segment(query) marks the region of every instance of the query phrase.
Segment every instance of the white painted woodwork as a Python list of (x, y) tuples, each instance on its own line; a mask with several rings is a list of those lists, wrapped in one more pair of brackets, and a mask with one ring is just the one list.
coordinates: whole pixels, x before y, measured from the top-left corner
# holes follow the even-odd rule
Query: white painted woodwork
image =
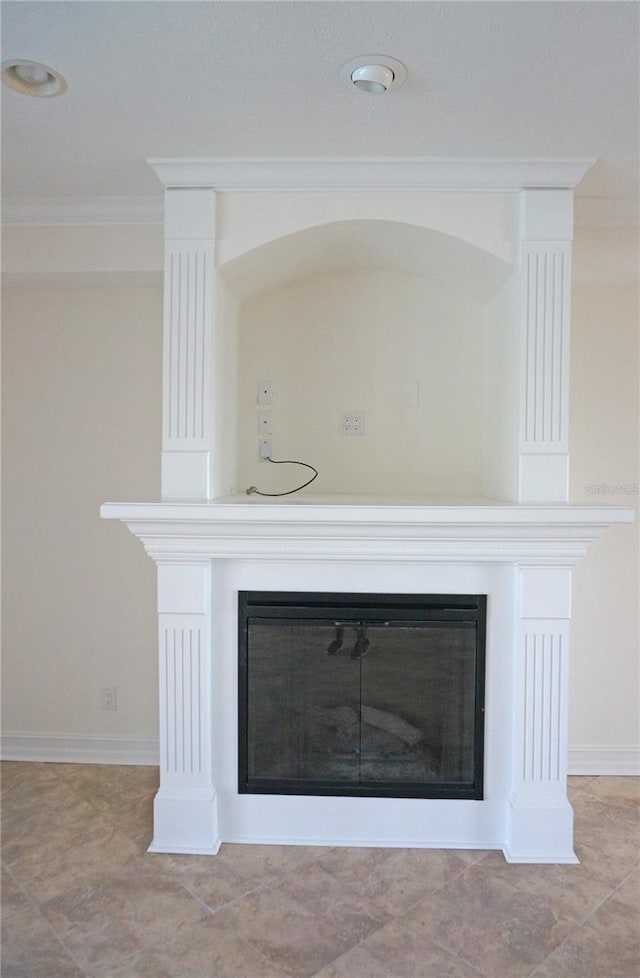
[[(213, 851), (220, 841), (348, 845), (403, 845), (502, 849), (510, 860), (573, 862), (571, 810), (566, 799), (567, 637), (571, 569), (609, 523), (631, 520), (633, 511), (610, 507), (487, 505), (422, 505), (416, 502), (306, 501), (272, 504), (244, 499), (208, 503), (104, 504), (102, 516), (124, 521), (159, 565), (160, 606), (173, 611), (160, 614), (161, 789), (157, 798), (153, 850), (182, 852)], [(484, 801), (253, 796), (237, 794), (237, 590), (272, 590), (367, 591), (382, 593), (487, 593), (488, 599), (486, 717), (486, 792)], [(211, 660), (211, 697), (195, 683), (195, 649)], [(205, 567), (211, 564), (213, 579), (212, 641), (202, 642), (210, 615)], [(203, 758), (209, 730), (213, 780), (196, 768), (194, 757)]]
[(214, 190), (200, 189), (166, 192), (164, 330), (163, 359), (163, 447), (161, 481), (163, 498), (208, 498), (210, 494), (212, 370), (211, 344), (215, 248), (214, 238), (215, 194)]
[[(215, 853), (219, 847), (216, 801), (212, 772), (213, 758), (211, 730), (211, 593), (210, 562), (201, 560), (193, 562), (160, 561), (158, 565), (159, 653), (159, 683), (162, 692), (159, 717), (160, 761), (160, 789), (154, 801), (154, 836), (151, 851), (186, 851)], [(186, 849), (182, 825), (189, 823), (189, 839)]]
[(568, 498), (569, 330), (570, 316), (571, 262), (573, 230), (573, 193), (569, 190), (527, 190), (522, 193), (521, 207), (520, 344), (520, 426), (519, 501), (524, 502), (566, 502)]
[(288, 158), (267, 157), (259, 158), (151, 158), (147, 161), (166, 188), (212, 187), (218, 190), (282, 190), (397, 189), (401, 190), (434, 189), (464, 189), (512, 191), (531, 187), (542, 188), (574, 188), (596, 161), (592, 158), (506, 158), (352, 157), (318, 158), (310, 157)]
[[(158, 565), (160, 677), (160, 788), (155, 803), (153, 851), (215, 852), (220, 841), (497, 848), (514, 862), (573, 862), (572, 811), (566, 797), (569, 621), (572, 569), (606, 525), (633, 519), (632, 509), (567, 505), (569, 333), (573, 190), (592, 160), (286, 160), (151, 160), (166, 189), (166, 257), (162, 503), (105, 504), (102, 516), (124, 521)], [(482, 190), (521, 194), (519, 303), (512, 326), (519, 341), (519, 363), (511, 363), (519, 381), (519, 440), (506, 439), (500, 465), (518, 475), (518, 500), (511, 502), (305, 496), (270, 502), (237, 495), (214, 499), (229, 452), (230, 408), (223, 396), (236, 363), (224, 341), (226, 319), (216, 289), (216, 190), (298, 190), (343, 191), (350, 188), (392, 190)], [(238, 795), (237, 786), (237, 593), (240, 589), (393, 593), (479, 593), (488, 595), (485, 761), (485, 798), (481, 801)]]

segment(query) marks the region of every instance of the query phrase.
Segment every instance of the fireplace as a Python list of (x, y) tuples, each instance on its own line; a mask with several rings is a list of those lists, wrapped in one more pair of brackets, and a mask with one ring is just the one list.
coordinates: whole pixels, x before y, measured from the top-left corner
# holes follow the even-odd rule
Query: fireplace
[[(158, 565), (160, 788), (155, 800), (152, 852), (215, 853), (222, 842), (501, 849), (512, 862), (573, 862), (573, 814), (566, 795), (571, 570), (608, 524), (633, 520), (632, 509), (568, 504), (568, 394), (573, 190), (592, 160), (316, 160), (151, 160), (166, 189), (162, 500), (104, 505), (102, 514), (125, 522)], [(439, 652), (460, 675), (432, 694), (426, 713), (408, 711), (385, 689), (390, 660), (406, 654), (424, 689), (435, 637)], [(278, 454), (318, 463), (317, 492), (269, 499), (244, 493), (247, 486), (279, 491), (269, 480), (283, 467), (262, 462), (265, 436)], [(273, 625), (300, 593), (314, 619), (304, 643), (314, 664), (300, 668), (298, 624)], [(413, 595), (428, 595), (404, 654), (387, 637), (409, 620)], [(349, 694), (315, 694), (347, 670), (356, 680)], [(445, 611), (477, 616), (445, 630), (431, 616)], [(288, 724), (265, 701), (286, 687)], [(338, 421), (355, 409), (365, 423), (345, 438)], [(251, 641), (239, 671), (238, 634), (250, 621)], [(284, 643), (288, 648), (268, 682), (261, 674)], [(482, 686), (482, 600), (486, 595), (486, 657)], [(333, 603), (326, 619), (319, 596), (328, 592)], [(389, 768), (397, 785), (387, 793)], [(279, 607), (264, 605), (275, 591)]]
[(265, 592), (239, 593), (239, 708), (239, 792), (250, 793), (425, 798), (483, 798), (485, 596), (395, 595)]

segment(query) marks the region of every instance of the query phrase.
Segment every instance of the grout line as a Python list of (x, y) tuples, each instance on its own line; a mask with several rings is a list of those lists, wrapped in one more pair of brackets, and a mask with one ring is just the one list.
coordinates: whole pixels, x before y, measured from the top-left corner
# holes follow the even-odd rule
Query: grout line
[(542, 967), (544, 963), (578, 933), (593, 917), (615, 894), (630, 878), (640, 867), (636, 865), (630, 871), (624, 879), (619, 883), (583, 917), (577, 920), (570, 931), (563, 940), (552, 949), (542, 962), (539, 962), (528, 974), (528, 978), (535, 978), (535, 974), (538, 969)]
[(14, 871), (3, 861), (2, 865), (4, 872), (8, 874), (30, 905), (31, 912), (35, 913), (66, 954), (71, 960), (85, 978), (92, 978), (85, 969), (80, 965), (73, 952), (69, 949), (60, 935), (58, 934), (42, 912), (38, 903), (29, 893), (17, 877)]
[[(277, 874), (262, 883), (258, 883), (248, 884), (250, 888), (227, 902), (215, 908), (210, 907), (198, 894), (177, 875), (175, 876), (171, 875), (171, 879), (178, 883), (212, 916), (237, 904), (246, 897), (263, 890), (268, 889), (277, 884), (292, 874), (300, 871), (307, 863), (305, 862), (282, 873)], [(315, 862), (320, 856), (310, 857), (309, 862)], [(323, 852), (325, 847), (318, 847)]]
[(188, 885), (183, 881), (172, 876), (171, 879), (176, 882), (194, 899), (203, 907), (211, 917), (215, 916), (222, 911), (230, 908), (237, 904), (248, 896), (261, 890), (269, 888), (272, 883), (254, 886), (223, 904), (214, 908), (208, 905), (205, 900), (201, 897)]
[(593, 909), (577, 922), (575, 930), (578, 930), (594, 916), (618, 891), (631, 877), (635, 873), (639, 866), (634, 866), (626, 876), (616, 886), (612, 888), (610, 893), (599, 902)]
[[(390, 923), (394, 922), (409, 929), (464, 964), (478, 975), (487, 975), (478, 966), (462, 957), (445, 945), (421, 932), (403, 919), (426, 899), (449, 886), (473, 868), (481, 866), (489, 854), (485, 853), (473, 862), (465, 862), (445, 881), (424, 893), (408, 906), (394, 914), (383, 914), (387, 919), (382, 921), (360, 940), (342, 951), (333, 959), (322, 966), (321, 971), (331, 963), (339, 960), (351, 950), (359, 946)], [(342, 847), (328, 846), (317, 846), (301, 863), (258, 883), (247, 881), (249, 889), (218, 907), (212, 908), (188, 885), (170, 870), (159, 873), (178, 885), (212, 917), (223, 911), (231, 908), (252, 895), (267, 891), (278, 886), (284, 881), (304, 872), (329, 852), (338, 850)], [(35, 912), (67, 956), (85, 978), (92, 977), (78, 962), (74, 954), (41, 911), (39, 902), (29, 894), (28, 883), (21, 883), (15, 869), (3, 862), (3, 867), (26, 901), (25, 912)], [(573, 923), (569, 932), (563, 940), (550, 950), (545, 961), (560, 948), (574, 937), (631, 878), (639, 868), (635, 863), (615, 886), (601, 881), (611, 890), (596, 905)], [(60, 770), (60, 765), (50, 764), (57, 782), (68, 786), (75, 796), (91, 805), (96, 814), (111, 820), (110, 814), (94, 806), (83, 790), (74, 784), (66, 764), (64, 770)], [(606, 808), (618, 808), (625, 803), (615, 798), (601, 798), (590, 793), (589, 787), (600, 779), (596, 777), (582, 778), (578, 793), (580, 797), (598, 800)], [(343, 882), (328, 869), (323, 867), (325, 872), (354, 896), (360, 896), (356, 889)], [(279, 964), (276, 968), (282, 972), (282, 978), (301, 978), (299, 973), (290, 973), (286, 966)], [(272, 967), (277, 966), (254, 945), (250, 945), (253, 952)], [(138, 846), (128, 833), (116, 829), (114, 824), (113, 829), (120, 838), (124, 838)], [(526, 973), (532, 977), (545, 962), (539, 962)], [(104, 766), (92, 765), (82, 765), (92, 770), (99, 767), (99, 773), (104, 771)], [(136, 959), (134, 954), (123, 963)], [(389, 854), (402, 850), (388, 849)], [(100, 884), (102, 878), (98, 877), (95, 882)], [(602, 852), (597, 846), (591, 846), (597, 851)], [(447, 850), (454, 854), (458, 850)], [(48, 902), (42, 901), (43, 906)]]
[(467, 967), (468, 967), (484, 978), (487, 978), (487, 973), (476, 964), (455, 952), (451, 949), (434, 938), (428, 938), (433, 944)]

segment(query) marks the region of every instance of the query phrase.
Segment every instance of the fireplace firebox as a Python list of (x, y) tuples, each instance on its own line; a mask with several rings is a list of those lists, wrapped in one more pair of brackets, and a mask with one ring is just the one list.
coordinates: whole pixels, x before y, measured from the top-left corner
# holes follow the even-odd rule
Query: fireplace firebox
[(239, 593), (239, 793), (335, 795), (411, 798), (483, 799), (484, 679), (486, 600), (484, 595), (401, 595), (264, 592)]

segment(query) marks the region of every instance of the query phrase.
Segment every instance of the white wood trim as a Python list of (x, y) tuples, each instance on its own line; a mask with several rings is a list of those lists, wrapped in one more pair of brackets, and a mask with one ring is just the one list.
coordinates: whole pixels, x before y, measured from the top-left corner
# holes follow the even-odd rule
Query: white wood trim
[(517, 191), (526, 188), (574, 188), (596, 160), (592, 158), (450, 158), (387, 157), (322, 158), (307, 157), (303, 158), (151, 158), (147, 161), (165, 187), (210, 187), (220, 190), (354, 190), (367, 189), (406, 190), (429, 189)]
[(634, 510), (615, 507), (535, 506), (391, 506), (294, 504), (106, 503), (101, 508), (102, 517), (121, 520), (142, 542), (148, 554), (155, 560), (170, 559), (189, 562), (204, 558), (274, 560), (440, 562), (512, 563), (572, 567), (583, 557), (588, 547), (611, 522), (633, 522)]
[(568, 774), (576, 776), (640, 776), (640, 745), (605, 746), (589, 745), (577, 745), (569, 747), (568, 756)]
[[(121, 736), (73, 735), (38, 733), (5, 733), (0, 740), (0, 758), (5, 761), (159, 766), (159, 741), (153, 738), (133, 738)], [(640, 776), (640, 745), (615, 746), (575, 745), (568, 748), (568, 775), (573, 776)]]
[(116, 735), (108, 736), (86, 734), (82, 735), (50, 733), (33, 733), (7, 732), (0, 737), (0, 758), (5, 761), (32, 761), (41, 762), (157, 766), (159, 762), (159, 744), (157, 739), (147, 738), (136, 738)]

